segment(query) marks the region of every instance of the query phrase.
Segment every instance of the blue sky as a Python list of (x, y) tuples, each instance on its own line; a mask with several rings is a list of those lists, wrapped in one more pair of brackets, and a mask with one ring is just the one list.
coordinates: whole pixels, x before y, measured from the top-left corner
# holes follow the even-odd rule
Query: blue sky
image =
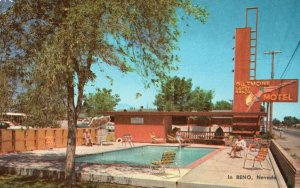
[[(275, 79), (280, 79), (282, 74), (288, 63), (300, 39), (300, 0), (294, 0), (201, 0), (193, 2), (201, 5), (207, 9), (210, 15), (205, 25), (191, 18), (187, 21), (190, 27), (186, 27), (186, 22), (180, 23), (179, 28), (186, 31), (181, 36), (178, 44), (180, 48), (178, 54), (181, 60), (178, 71), (171, 73), (180, 77), (192, 78), (193, 83), (193, 87), (198, 87), (208, 90), (213, 90), (215, 94), (213, 102), (221, 100), (233, 100), (233, 76), (234, 61), (232, 61), (234, 54), (233, 48), (235, 44), (233, 37), (235, 33), (235, 28), (245, 27), (245, 17), (246, 7), (258, 7), (259, 16), (258, 21), (258, 44), (257, 67), (257, 79), (270, 79), (271, 73), (271, 55), (264, 55), (264, 51), (279, 50), (283, 52), (275, 56)], [(106, 74), (110, 75), (113, 79), (113, 85), (106, 79), (96, 66), (93, 69), (98, 76), (95, 82), (87, 85), (85, 92), (89, 93), (95, 92), (96, 88), (111, 88), (114, 94), (119, 94), (121, 98), (119, 109), (131, 107), (139, 108), (141, 106), (148, 108), (154, 108), (153, 102), (158, 91), (157, 88), (144, 89), (143, 79), (134, 73), (123, 74), (111, 67), (106, 67)], [(274, 103), (274, 117), (282, 120), (284, 116), (295, 116), (300, 119), (300, 102), (296, 103)], [(290, 63), (290, 65), (283, 79), (300, 79), (300, 46)], [(142, 96), (136, 99), (136, 92), (142, 93)]]

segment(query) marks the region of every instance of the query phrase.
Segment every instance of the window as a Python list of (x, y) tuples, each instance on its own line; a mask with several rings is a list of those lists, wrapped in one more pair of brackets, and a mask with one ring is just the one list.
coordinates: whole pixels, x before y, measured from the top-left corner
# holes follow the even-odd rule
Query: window
[(131, 118), (131, 122), (130, 120), (131, 124), (144, 124), (144, 118), (138, 117), (135, 117)]

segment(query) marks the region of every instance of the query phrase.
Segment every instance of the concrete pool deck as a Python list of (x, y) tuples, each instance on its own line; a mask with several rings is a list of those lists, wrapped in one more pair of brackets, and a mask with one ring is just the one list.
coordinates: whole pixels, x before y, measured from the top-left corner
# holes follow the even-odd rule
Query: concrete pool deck
[[(231, 149), (228, 147), (219, 146), (220, 150), (207, 158), (198, 162), (192, 169), (188, 168), (180, 168), (180, 175), (176, 168), (166, 168), (166, 174), (162, 175), (158, 174), (152, 174), (149, 168), (111, 165), (105, 165), (81, 163), (76, 164), (76, 170), (80, 179), (84, 181), (107, 182), (147, 187), (189, 188), (204, 187), (270, 187), (274, 188), (279, 187), (287, 187), (271, 154), (267, 157), (271, 165), (266, 161), (262, 162), (263, 170), (260, 165), (256, 164), (254, 169), (251, 169), (252, 165), (252, 161), (247, 161), (246, 168), (243, 168), (244, 158), (230, 158), (227, 153)], [(47, 176), (49, 175), (58, 177), (63, 175), (66, 148), (56, 148), (52, 150), (40, 150), (28, 152), (5, 154), (0, 155), (0, 171), (5, 172), (15, 173), (19, 175), (32, 175)], [(121, 149), (124, 148), (116, 142), (114, 145), (104, 146), (94, 146), (90, 147), (84, 146), (78, 146), (76, 152), (76, 156)], [(194, 144), (195, 147), (215, 147), (206, 145)], [(150, 145), (148, 144), (135, 143), (135, 146)], [(173, 144), (164, 144), (168, 146)]]

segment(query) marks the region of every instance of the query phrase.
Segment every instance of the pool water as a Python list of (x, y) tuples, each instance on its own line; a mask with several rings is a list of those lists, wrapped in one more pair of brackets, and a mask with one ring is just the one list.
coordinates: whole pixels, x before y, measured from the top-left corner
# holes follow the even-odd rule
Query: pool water
[(184, 167), (189, 165), (208, 154), (216, 150), (215, 148), (184, 147), (180, 148), (177, 145), (176, 147), (172, 146), (140, 146), (142, 147), (137, 147), (107, 152), (79, 157), (76, 158), (76, 162), (96, 163), (101, 164), (122, 164), (142, 166), (151, 164), (152, 161), (160, 160), (163, 152), (165, 151), (172, 150), (176, 151), (176, 156), (175, 160), (177, 164), (177, 166)]

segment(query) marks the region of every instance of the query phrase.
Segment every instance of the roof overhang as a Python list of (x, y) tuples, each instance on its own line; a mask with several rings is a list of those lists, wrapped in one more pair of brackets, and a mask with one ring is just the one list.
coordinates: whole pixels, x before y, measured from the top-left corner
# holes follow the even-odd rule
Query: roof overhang
[(121, 111), (123, 112), (101, 112), (101, 114), (113, 116), (187, 116), (185, 117), (194, 116), (201, 116), (220, 117), (246, 117), (244, 118), (251, 117), (266, 117), (268, 113), (264, 112), (235, 112), (229, 111), (223, 112), (179, 112), (175, 111), (167, 112), (159, 112), (155, 111), (151, 112), (147, 111), (129, 111), (125, 112)]

